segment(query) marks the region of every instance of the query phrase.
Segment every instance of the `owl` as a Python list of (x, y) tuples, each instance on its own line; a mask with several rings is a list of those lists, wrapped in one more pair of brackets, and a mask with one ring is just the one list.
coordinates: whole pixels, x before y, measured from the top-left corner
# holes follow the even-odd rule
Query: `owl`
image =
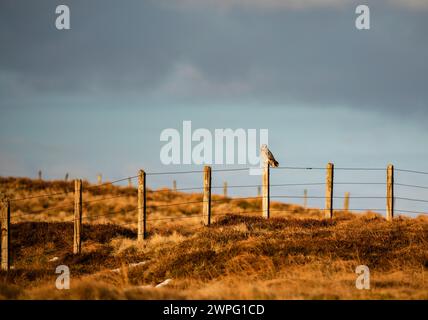
[(263, 157), (264, 161), (264, 163), (270, 165), (268, 166), (274, 167), (274, 168), (279, 166), (279, 164), (275, 159), (273, 155), (269, 149), (268, 148), (266, 144), (263, 144), (261, 147), (261, 156)]

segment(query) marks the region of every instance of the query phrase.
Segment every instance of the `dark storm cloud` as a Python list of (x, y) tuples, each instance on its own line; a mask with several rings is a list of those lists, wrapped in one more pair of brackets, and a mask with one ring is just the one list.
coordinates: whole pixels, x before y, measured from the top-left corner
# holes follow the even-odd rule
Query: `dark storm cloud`
[(197, 5), (191, 1), (182, 2), (176, 1), (70, 1), (72, 31), (57, 31), (54, 27), (56, 5), (68, 2), (48, 1), (44, 2), (3, 0), (0, 5), (0, 95), (5, 99), (63, 94), (70, 95), (139, 94), (141, 98), (156, 97), (167, 102), (176, 101), (207, 103), (223, 100), (236, 102), (257, 101), (264, 104), (291, 103), (318, 105), (346, 105), (356, 108), (375, 108), (382, 110), (413, 112), (427, 114), (428, 88), (428, 43), (426, 35), (428, 28), (428, 14), (422, 1), (416, 0), (410, 1), (410, 6), (390, 4), (398, 1), (381, 1), (371, 4), (371, 31), (357, 31), (354, 26), (356, 3), (350, 1), (343, 5), (334, 0), (326, 1), (327, 6), (319, 6), (324, 1), (310, 1), (308, 6), (295, 10), (287, 1), (271, 0), (264, 9), (258, 2), (233, 1), (233, 7), (215, 9), (215, 1), (206, 6)]
[(0, 8), (0, 17), (2, 33), (2, 51), (1, 68), (3, 72), (17, 73), (22, 84), (41, 91), (60, 90), (71, 92), (75, 90), (106, 89), (118, 87), (126, 88), (136, 86), (143, 89), (156, 85), (174, 62), (176, 56), (174, 39), (168, 39), (168, 26), (162, 20), (172, 18), (153, 7), (146, 4), (123, 5), (112, 1), (70, 1), (72, 30), (66, 31), (57, 31), (54, 26), (55, 16), (54, 11), (58, 1), (31, 2), (21, 1), (19, 5), (2, 1), (2, 7), (8, 4), (7, 8)]

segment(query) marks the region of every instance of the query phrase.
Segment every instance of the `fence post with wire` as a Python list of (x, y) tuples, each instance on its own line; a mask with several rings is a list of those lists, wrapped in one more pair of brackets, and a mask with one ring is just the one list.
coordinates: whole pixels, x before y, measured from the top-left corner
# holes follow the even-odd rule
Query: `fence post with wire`
[(137, 201), (138, 221), (138, 233), (137, 240), (140, 242), (146, 239), (147, 233), (147, 229), (146, 231), (147, 226), (146, 199), (146, 174), (144, 170), (140, 170), (138, 176), (138, 197)]
[(82, 222), (82, 180), (78, 179), (75, 180), (74, 203), (74, 230), (73, 253), (76, 254), (80, 254), (81, 252), (81, 244)]
[(344, 201), (344, 212), (348, 212), (349, 210), (349, 205), (350, 201), (349, 200), (350, 196), (350, 192), (345, 192)]
[(325, 213), (325, 217), (331, 219), (333, 216), (333, 194), (334, 174), (334, 164), (332, 163), (328, 163), (327, 166), (326, 185), (325, 204), (325, 208), (326, 212)]
[(265, 164), (262, 175), (262, 216), (267, 219), (270, 217), (270, 168), (268, 164)]
[(394, 166), (390, 163), (387, 168), (387, 196), (386, 201), (387, 199), (386, 210), (387, 208), (386, 217), (387, 221), (393, 221), (394, 215)]
[(203, 215), (204, 225), (209, 226), (211, 222), (211, 180), (212, 182), (211, 173), (211, 167), (209, 166), (205, 166), (204, 169), (204, 179), (203, 200)]
[(9, 271), (10, 267), (10, 203), (9, 199), (5, 195), (1, 194), (0, 205), (1, 232), (1, 270)]

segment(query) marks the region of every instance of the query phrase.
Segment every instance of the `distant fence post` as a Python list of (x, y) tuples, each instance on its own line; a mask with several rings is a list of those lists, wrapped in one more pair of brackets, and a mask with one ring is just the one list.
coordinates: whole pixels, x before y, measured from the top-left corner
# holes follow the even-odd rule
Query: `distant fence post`
[(349, 211), (349, 204), (350, 194), (349, 192), (345, 192), (344, 203), (344, 211), (347, 212)]
[(270, 216), (270, 168), (268, 164), (265, 164), (265, 166), (263, 170), (262, 183), (262, 213), (264, 218), (268, 219)]
[(38, 179), (41, 180), (42, 180), (42, 172), (40, 169), (38, 172)]
[(69, 177), (69, 173), (66, 173), (65, 177), (64, 181), (65, 179), (65, 182), (68, 182)]
[(147, 232), (146, 227), (147, 227), (146, 220), (147, 219), (146, 212), (146, 174), (144, 170), (140, 170), (138, 176), (138, 235), (137, 240), (140, 242), (146, 239)]
[(128, 187), (132, 188), (130, 187), (134, 186), (132, 184), (132, 179), (130, 178), (128, 178)]
[(97, 177), (98, 186), (99, 185), (103, 184), (102, 183), (102, 174), (98, 174)]
[(177, 190), (177, 184), (176, 180), (173, 180), (173, 191), (176, 192)]
[(82, 222), (82, 180), (76, 178), (75, 183), (75, 189), (74, 198), (75, 202), (74, 211), (74, 238), (73, 253), (76, 254), (80, 254), (81, 252), (81, 244)]
[(328, 163), (327, 166), (326, 185), (325, 206), (325, 217), (331, 219), (333, 216), (333, 190), (334, 170), (334, 164), (332, 163)]
[(226, 181), (225, 180), (223, 187), (223, 193), (224, 197), (227, 197), (228, 195), (228, 189), (227, 191), (228, 185)]
[(308, 194), (307, 189), (304, 189), (304, 201), (303, 205), (306, 210), (307, 207), (307, 198)]
[(10, 201), (5, 195), (1, 195), (0, 211), (1, 227), (1, 270), (9, 271), (10, 267)]
[(209, 226), (211, 222), (211, 180), (212, 182), (211, 173), (211, 167), (209, 166), (205, 166), (204, 169), (204, 182), (203, 203), (203, 213), (204, 225)]
[(386, 217), (387, 221), (392, 221), (394, 216), (394, 166), (390, 163), (387, 168), (387, 195), (386, 202), (387, 200), (386, 207), (387, 211), (386, 212)]
[(260, 196), (261, 196), (261, 186), (259, 186), (261, 185), (257, 186), (257, 195)]

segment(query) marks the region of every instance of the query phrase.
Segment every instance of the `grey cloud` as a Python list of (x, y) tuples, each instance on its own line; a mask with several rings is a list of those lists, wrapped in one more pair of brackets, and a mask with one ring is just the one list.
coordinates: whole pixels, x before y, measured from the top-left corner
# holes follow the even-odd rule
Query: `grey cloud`
[[(271, 10), (290, 10), (304, 10), (314, 8), (324, 8), (343, 7), (351, 5), (365, 4), (360, 1), (354, 0), (272, 0), (203, 0), (167, 0), (166, 3), (180, 6), (184, 6), (192, 8), (201, 8), (208, 7), (212, 9), (229, 10), (239, 8), (250, 8), (258, 10), (262, 9)], [(428, 9), (428, 2), (425, 0), (385, 0), (382, 2), (386, 5), (393, 6), (415, 10)]]
[[(355, 12), (350, 0), (346, 6), (336, 6), (336, 0), (326, 1), (329, 7), (309, 6), (303, 10), (255, 10), (251, 7), (242, 8), (238, 6), (226, 11), (214, 11), (206, 9), (186, 10), (152, 1), (74, 1), (70, 3), (72, 31), (57, 31), (54, 27), (54, 9), (59, 1), (29, 2), (5, 0), (0, 3), (0, 93), (3, 98), (18, 99), (23, 96), (70, 95), (118, 95), (137, 94), (142, 99), (155, 97), (166, 102), (207, 103), (222, 101), (236, 102), (257, 101), (266, 105), (272, 104), (295, 103), (314, 105), (344, 105), (356, 108), (412, 112), (427, 114), (428, 88), (428, 42), (425, 34), (428, 29), (427, 11), (402, 10), (390, 0), (370, 4), (372, 29), (368, 31), (357, 31), (354, 26)], [(418, 7), (422, 2), (416, 0), (408, 2)], [(270, 5), (282, 2), (271, 0)]]

